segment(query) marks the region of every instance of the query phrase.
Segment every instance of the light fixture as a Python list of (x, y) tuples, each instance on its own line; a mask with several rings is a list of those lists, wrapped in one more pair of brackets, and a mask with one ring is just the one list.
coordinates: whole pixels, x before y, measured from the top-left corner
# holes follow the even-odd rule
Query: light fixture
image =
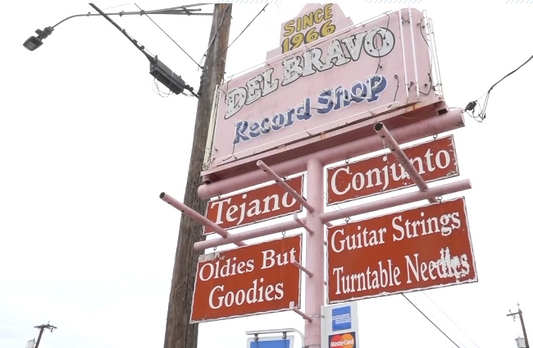
[(43, 30), (38, 29), (34, 32), (39, 36), (32, 36), (25, 41), (23, 45), (26, 48), (31, 51), (33, 51), (39, 47), (43, 44), (42, 40), (48, 37), (52, 33), (54, 29), (51, 27), (47, 27)]
[(167, 87), (171, 91), (176, 94), (181, 94), (184, 90), (188, 90), (192, 95), (198, 98), (199, 96), (192, 87), (185, 83), (181, 77), (176, 74), (162, 62), (158, 58), (157, 56), (153, 57), (145, 51), (145, 47), (141, 45), (122, 28), (116, 23), (106, 14), (95, 5), (92, 3), (88, 4), (112, 24), (116, 28), (138, 49), (143, 53), (150, 63), (150, 73), (154, 78)]
[(176, 94), (180, 94), (187, 90), (194, 96), (198, 98), (199, 96), (192, 87), (185, 83), (182, 78), (160, 61), (157, 56), (152, 56), (146, 52), (142, 46), (111, 19), (110, 16), (115, 15), (121, 16), (128, 15), (170, 14), (173, 15), (207, 15), (211, 17), (212, 13), (198, 13), (202, 10), (189, 7), (199, 6), (208, 4), (201, 4), (185, 5), (157, 10), (147, 11), (125, 12), (105, 13), (93, 4), (89, 3), (98, 13), (77, 14), (65, 18), (53, 26), (49, 26), (42, 30), (38, 29), (35, 31), (38, 36), (32, 36), (25, 41), (23, 46), (31, 52), (38, 48), (43, 44), (43, 40), (53, 33), (55, 27), (69, 19), (76, 17), (102, 16), (115, 26), (121, 32), (146, 56), (150, 63), (150, 74), (158, 81), (165, 86), (171, 91)]

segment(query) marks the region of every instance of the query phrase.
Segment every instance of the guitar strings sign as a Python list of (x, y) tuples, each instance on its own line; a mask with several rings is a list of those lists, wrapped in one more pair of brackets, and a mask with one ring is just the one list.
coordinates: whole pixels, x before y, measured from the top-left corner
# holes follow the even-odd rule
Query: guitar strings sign
[(339, 226), (328, 228), (328, 301), (331, 303), (395, 293), (477, 281), (477, 276), (466, 211), (465, 198), (460, 198), (388, 215)]

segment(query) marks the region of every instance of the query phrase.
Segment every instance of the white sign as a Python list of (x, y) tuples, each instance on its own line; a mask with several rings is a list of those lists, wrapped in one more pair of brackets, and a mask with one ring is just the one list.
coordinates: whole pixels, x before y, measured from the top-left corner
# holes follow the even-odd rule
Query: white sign
[(248, 338), (247, 348), (294, 348), (294, 336), (287, 335), (281, 336), (262, 337), (261, 335), (257, 335), (253, 338)]
[(359, 348), (358, 321), (357, 306), (357, 302), (349, 302), (340, 304), (328, 306), (322, 306), (322, 311), (321, 315), (322, 319), (321, 328), (321, 348)]

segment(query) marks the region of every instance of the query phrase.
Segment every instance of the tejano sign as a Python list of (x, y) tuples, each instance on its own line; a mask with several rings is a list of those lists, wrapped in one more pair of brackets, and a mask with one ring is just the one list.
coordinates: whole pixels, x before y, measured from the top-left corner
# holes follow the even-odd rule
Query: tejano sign
[(206, 254), (200, 256), (197, 269), (191, 317), (191, 323), (262, 313), (275, 312), (289, 310), (291, 301), (299, 308), (300, 304), (300, 270), (291, 261), (301, 262), (301, 235), (297, 235), (254, 245), (250, 245), (234, 249)]
[(328, 228), (328, 303), (332, 303), (402, 292), (477, 281), (477, 274), (468, 225), (465, 200), (460, 198), (357, 222)]
[[(302, 211), (302, 205), (297, 202), (286, 190), (277, 184), (272, 184), (223, 198), (210, 201), (207, 206), (206, 217), (224, 229), (228, 229), (245, 226), (254, 223), (287, 215), (293, 213)], [(286, 179), (285, 183), (295, 190), (298, 194), (303, 195), (303, 175)], [(213, 232), (212, 228), (205, 226), (204, 233), (208, 234)]]
[[(389, 153), (340, 166), (333, 167), (327, 169), (328, 195), (327, 204), (331, 205), (412, 186), (415, 184), (394, 155)], [(459, 169), (452, 135), (429, 142), (422, 143), (402, 150), (406, 155), (425, 181), (428, 182), (459, 176)]]
[[(232, 166), (234, 172), (244, 170), (243, 163), (252, 163), (260, 158), (270, 165), (276, 162), (268, 158), (281, 152), (285, 157), (289, 156), (287, 145), (297, 155), (302, 146), (312, 143), (313, 151), (319, 150), (325, 133), (335, 130), (336, 136), (361, 127), (370, 125), (378, 115), (381, 121), (400, 115), (408, 109), (397, 110), (413, 104), (430, 105), (442, 100), (434, 91), (432, 84), (430, 55), (424, 31), (416, 25), (423, 22), (423, 16), (419, 11), (406, 9), (401, 11), (406, 18), (412, 15), (411, 24), (401, 22), (400, 11), (392, 12), (362, 25), (344, 28), (267, 61), (265, 66), (227, 81), (220, 88), (212, 150), (206, 161), (202, 175), (215, 177)], [(327, 23), (334, 26), (340, 21), (346, 23), (346, 17), (335, 18), (332, 14)], [(406, 118), (396, 121), (400, 124), (413, 122)]]

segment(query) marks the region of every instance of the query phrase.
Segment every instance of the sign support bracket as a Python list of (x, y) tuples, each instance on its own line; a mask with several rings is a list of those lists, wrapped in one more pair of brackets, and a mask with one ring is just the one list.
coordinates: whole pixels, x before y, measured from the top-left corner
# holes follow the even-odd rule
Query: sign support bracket
[(313, 273), (302, 265), (296, 261), (294, 255), (291, 255), (291, 261), (290, 259), (291, 264), (292, 264), (307, 274), (309, 278), (311, 278), (313, 277)]
[(269, 167), (262, 161), (260, 160), (255, 164), (261, 169), (276, 181), (276, 183), (284, 189), (294, 198), (306, 208), (308, 212), (312, 213), (315, 212), (315, 208), (310, 205), (305, 198), (301, 196), (293, 189), (279, 176)]
[(313, 318), (302, 311), (294, 306), (294, 302), (292, 300), (289, 305), (289, 309), (290, 309), (299, 315), (310, 323), (313, 322)]
[[(305, 207), (310, 214), (313, 214), (316, 210), (305, 198), (301, 196), (293, 189), (278, 175), (269, 167), (261, 160), (256, 162), (257, 166), (274, 179), (278, 185), (279, 185), (283, 188), (294, 198)], [(333, 226), (328, 222), (325, 224), (329, 227)], [(300, 221), (295, 218), (295, 219), (300, 225)], [(301, 226), (303, 227), (309, 232), (307, 227)]]
[(301, 220), (298, 216), (298, 213), (295, 213), (293, 216), (294, 220), (303, 228), (311, 235), (315, 234), (314, 233), (314, 231), (309, 228), (305, 222)]
[[(386, 147), (390, 149), (391, 152), (396, 158), (408, 174), (413, 181), (418, 187), (422, 192), (426, 192), (429, 188), (424, 180), (416, 169), (413, 164), (409, 159), (386, 127), (383, 123), (379, 122), (374, 127), (375, 132), (382, 138)], [(427, 199), (431, 203), (437, 203), (438, 201), (435, 197), (431, 197)]]
[[(459, 191), (471, 189), (472, 185), (469, 179), (464, 179), (459, 181), (443, 184), (430, 188), (424, 192), (418, 191), (397, 195), (397, 196), (372, 202), (363, 203), (355, 206), (333, 211), (318, 214), (319, 219), (324, 222), (342, 219), (348, 217), (394, 207), (400, 205), (412, 203), (433, 197), (454, 193)], [(231, 234), (226, 238), (209, 240), (196, 242), (194, 245), (194, 250), (202, 250), (249, 239), (256, 238), (298, 228), (299, 224), (295, 221), (288, 221), (279, 223), (275, 225), (263, 227), (253, 230)], [(305, 221), (309, 222), (309, 216)]]
[[(209, 226), (218, 234), (223, 238), (227, 238), (230, 234), (224, 229), (205, 217), (169, 195), (163, 192), (159, 195), (161, 199), (182, 212), (196, 221), (205, 226)], [(238, 241), (233, 244), (240, 246), (246, 246), (247, 244), (242, 241)]]

